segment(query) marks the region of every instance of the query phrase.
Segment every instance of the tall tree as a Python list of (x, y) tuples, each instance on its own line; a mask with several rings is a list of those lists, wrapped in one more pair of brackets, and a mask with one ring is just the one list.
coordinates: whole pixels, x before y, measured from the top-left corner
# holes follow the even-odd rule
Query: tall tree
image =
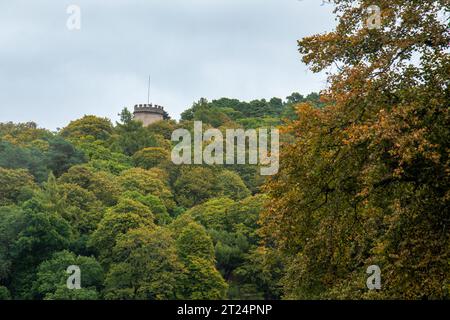
[(49, 139), (49, 149), (46, 155), (46, 160), (48, 164), (48, 168), (57, 176), (59, 176), (63, 173), (67, 171), (70, 167), (74, 165), (83, 163), (87, 160), (83, 152), (79, 150), (71, 143), (67, 141), (60, 137), (56, 137)]
[(120, 121), (115, 128), (115, 140), (112, 146), (114, 150), (117, 150), (122, 152), (129, 156), (131, 156), (138, 151), (144, 148), (149, 147), (158, 147), (157, 142), (155, 138), (150, 131), (143, 127), (142, 123), (138, 121), (134, 121), (131, 112), (124, 108), (120, 114), (121, 123)]
[[(37, 297), (49, 300), (93, 300), (99, 298), (99, 292), (103, 283), (103, 270), (99, 263), (92, 257), (77, 256), (73, 253), (68, 251), (62, 251), (53, 254), (50, 259), (41, 263), (38, 268), (36, 280), (33, 285), (33, 289)], [(67, 288), (67, 280), (70, 275), (67, 272), (67, 268), (74, 265), (80, 268), (80, 289), (71, 289)]]
[(27, 170), (21, 169), (13, 170), (15, 169), (7, 169), (0, 167), (0, 205), (12, 205), (10, 204), (18, 203), (20, 199), (32, 190), (36, 188), (33, 177), (29, 173)]
[[(329, 86), (321, 97), (328, 105), (323, 109), (316, 109), (307, 104), (298, 105), (298, 118), (283, 129), (296, 139), (282, 148), (280, 174), (268, 184), (267, 189), (271, 198), (270, 205), (263, 218), (263, 230), (268, 245), (276, 245), (288, 258), (288, 270), (284, 281), (286, 298), (330, 297), (441, 298), (448, 296), (448, 281), (450, 277), (449, 222), (449, 171), (448, 144), (450, 134), (448, 101), (450, 97), (449, 80), (450, 59), (448, 49), (450, 34), (445, 18), (450, 9), (448, 0), (413, 1), (401, 0), (356, 1), (348, 0), (334, 0), (339, 23), (334, 32), (304, 38), (299, 44), (303, 60), (316, 73), (333, 66), (337, 71), (329, 77)], [(369, 293), (365, 285), (365, 266), (377, 264), (382, 269), (383, 290)], [(376, 9), (372, 5), (380, 8), (380, 25), (376, 18)]]
[(180, 286), (183, 275), (183, 265), (180, 261), (177, 255), (174, 241), (165, 229), (159, 228), (153, 230), (146, 228), (140, 228), (130, 231), (119, 237), (116, 245), (113, 250), (114, 254), (114, 262), (111, 267), (105, 282), (106, 286), (106, 299), (128, 299), (149, 300), (174, 299), (181, 298)]
[(82, 118), (74, 121), (73, 121), (66, 127), (61, 130), (61, 134), (62, 136), (74, 141), (86, 139), (90, 137), (96, 140), (108, 140), (113, 132), (113, 128), (112, 124), (110, 120), (106, 118), (101, 118), (91, 115), (87, 115)]

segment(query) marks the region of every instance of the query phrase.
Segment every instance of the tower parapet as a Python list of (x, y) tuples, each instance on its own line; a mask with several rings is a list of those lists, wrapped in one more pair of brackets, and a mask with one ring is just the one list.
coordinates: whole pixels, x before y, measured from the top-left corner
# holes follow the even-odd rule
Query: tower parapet
[(152, 123), (163, 120), (165, 112), (163, 107), (158, 105), (148, 104), (136, 104), (134, 107), (134, 113), (133, 111), (134, 117), (135, 119), (142, 122), (144, 126), (148, 126)]

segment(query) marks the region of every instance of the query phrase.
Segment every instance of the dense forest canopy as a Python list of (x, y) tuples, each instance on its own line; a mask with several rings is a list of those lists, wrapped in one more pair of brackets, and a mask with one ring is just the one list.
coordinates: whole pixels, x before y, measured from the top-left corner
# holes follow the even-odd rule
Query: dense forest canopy
[[(359, 1), (334, 0), (338, 24), (334, 31), (304, 38), (298, 42), (303, 62), (315, 72), (331, 70), (327, 90), (305, 96), (295, 92), (284, 100), (277, 98), (247, 102), (226, 98), (211, 101), (201, 99), (182, 113), (180, 122), (166, 118), (145, 128), (126, 108), (120, 113), (120, 121), (114, 124), (108, 119), (88, 114), (54, 133), (32, 123), (0, 123), (0, 299), (409, 299), (448, 299), (450, 295), (449, 139), (450, 61), (448, 49), (450, 34), (445, 16), (450, 12), (449, 0), (414, 1), (398, 0)], [(194, 121), (201, 121), (209, 129), (278, 127), (282, 130), (279, 174), (272, 177), (261, 177), (258, 165), (176, 165), (171, 162), (172, 134), (178, 128), (192, 130)], [(374, 29), (364, 27), (368, 7), (374, 2), (382, 9), (381, 26)], [(372, 265), (380, 266), (382, 280), (382, 290), (368, 290), (366, 268)], [(81, 271), (81, 289), (73, 290), (66, 285), (68, 266), (78, 266)]]
[[(254, 128), (281, 124), (284, 118), (294, 117), (294, 103), (307, 101), (319, 107), (318, 94), (303, 96), (295, 92), (284, 101), (278, 98), (249, 102), (225, 98), (210, 102), (203, 98), (184, 113), (180, 122), (167, 119), (146, 127), (134, 120), (129, 110), (125, 109), (120, 113), (120, 121), (114, 125), (109, 119), (88, 115), (73, 121), (56, 133), (40, 128), (34, 123), (0, 123), (0, 298), (30, 299), (273, 299), (282, 297), (280, 283), (282, 260), (275, 252), (259, 247), (261, 239), (258, 233), (258, 220), (267, 198), (260, 190), (264, 180), (256, 165), (204, 166), (174, 165), (170, 160), (172, 132), (178, 128), (192, 129), (193, 120), (201, 120), (205, 126), (222, 128)], [(68, 290), (66, 268), (72, 265), (78, 266), (82, 272), (82, 289)]]

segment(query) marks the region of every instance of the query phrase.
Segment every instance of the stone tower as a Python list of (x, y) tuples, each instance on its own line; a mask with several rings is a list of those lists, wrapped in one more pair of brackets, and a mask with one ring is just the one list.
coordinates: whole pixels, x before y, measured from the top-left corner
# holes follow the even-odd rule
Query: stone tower
[(160, 121), (164, 119), (165, 112), (163, 107), (158, 105), (148, 104), (140, 104), (134, 106), (134, 119), (142, 122), (144, 126), (147, 126), (155, 122)]

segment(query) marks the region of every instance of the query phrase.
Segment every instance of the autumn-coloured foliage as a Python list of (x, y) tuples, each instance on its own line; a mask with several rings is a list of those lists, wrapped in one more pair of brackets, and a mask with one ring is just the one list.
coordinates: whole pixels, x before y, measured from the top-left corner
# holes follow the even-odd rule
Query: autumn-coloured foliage
[[(282, 147), (280, 174), (265, 187), (272, 200), (261, 221), (267, 246), (274, 246), (287, 256), (287, 272), (284, 277), (284, 296), (290, 298), (443, 298), (449, 296), (450, 269), (449, 160), (448, 156), (450, 135), (449, 110), (450, 93), (449, 89), (450, 61), (448, 50), (450, 35), (445, 17), (449, 15), (450, 3), (445, 0), (416, 1), (396, 0), (363, 1), (335, 0), (338, 23), (335, 31), (302, 39), (298, 44), (304, 61), (315, 72), (330, 69), (329, 86), (322, 94), (322, 101), (328, 105), (320, 110), (304, 103), (297, 106), (298, 119), (283, 127), (284, 133), (295, 138)], [(365, 282), (367, 265), (378, 264), (382, 271), (383, 286), (381, 291), (368, 291)], [(367, 7), (377, 4), (381, 10), (381, 28), (372, 30), (366, 27)]]
[[(304, 95), (294, 92), (284, 100), (277, 97), (246, 102), (227, 98), (209, 101), (202, 98), (181, 114), (181, 121), (164, 119), (147, 126), (133, 119), (133, 114), (125, 108), (115, 125), (108, 119), (90, 115), (71, 122), (64, 128), (55, 132), (40, 128), (34, 123), (0, 123), (0, 299), (188, 299), (450, 299), (450, 294), (449, 119), (450, 34), (448, 26), (450, 0), (329, 0), (335, 5), (338, 24), (334, 31), (304, 38), (298, 42), (303, 61), (314, 72), (329, 71), (329, 82), (323, 92)], [(176, 165), (171, 160), (172, 132), (181, 128), (193, 132), (194, 121), (203, 121), (206, 128), (217, 127), (220, 131), (281, 126), (280, 171), (267, 180), (256, 165)], [(68, 265), (82, 268), (82, 289), (73, 290), (66, 282)], [(366, 270), (375, 265), (381, 270), (381, 289), (368, 287)], [(374, 28), (367, 23), (374, 5), (380, 9), (380, 24)]]

